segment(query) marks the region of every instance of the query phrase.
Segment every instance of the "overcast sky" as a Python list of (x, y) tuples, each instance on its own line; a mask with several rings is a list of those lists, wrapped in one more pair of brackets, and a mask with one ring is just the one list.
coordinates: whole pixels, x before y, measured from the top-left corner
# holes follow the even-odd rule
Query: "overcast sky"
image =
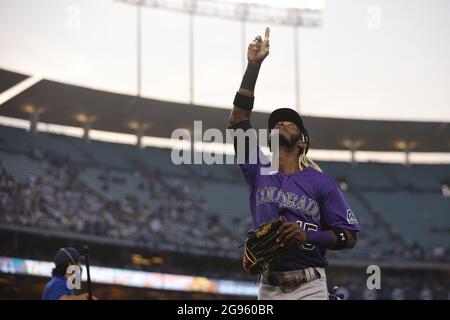
[[(450, 121), (450, 0), (327, 0), (321, 28), (302, 28), (299, 33), (301, 110), (304, 114), (337, 117)], [(0, 67), (30, 74), (37, 74), (60, 81), (111, 91), (136, 94), (136, 7), (107, 0), (0, 0)], [(144, 9), (143, 14), (143, 96), (185, 102), (189, 99), (187, 15), (155, 9)], [(211, 18), (197, 17), (195, 21), (195, 103), (229, 108), (242, 77), (240, 23)], [(279, 107), (294, 107), (293, 28), (273, 25), (271, 29), (271, 52), (262, 67), (256, 94), (256, 110), (269, 110)], [(265, 24), (247, 24), (247, 37), (250, 42), (255, 35), (264, 33)]]

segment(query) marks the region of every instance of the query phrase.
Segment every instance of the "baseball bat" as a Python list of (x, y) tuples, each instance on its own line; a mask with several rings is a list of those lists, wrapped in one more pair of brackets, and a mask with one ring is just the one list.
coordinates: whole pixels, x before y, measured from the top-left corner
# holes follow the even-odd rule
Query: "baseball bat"
[(88, 299), (91, 300), (92, 300), (92, 291), (90, 273), (90, 268), (89, 253), (89, 249), (87, 245), (86, 244), (83, 248), (84, 250), (85, 262), (87, 274), (87, 278), (88, 294)]

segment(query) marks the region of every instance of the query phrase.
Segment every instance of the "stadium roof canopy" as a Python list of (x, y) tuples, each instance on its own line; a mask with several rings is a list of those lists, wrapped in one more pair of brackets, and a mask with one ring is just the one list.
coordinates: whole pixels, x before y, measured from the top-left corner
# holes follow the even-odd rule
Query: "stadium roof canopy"
[(0, 93), (13, 86), (19, 82), (25, 80), (28, 76), (16, 73), (15, 73), (0, 69)]
[[(92, 129), (125, 133), (136, 133), (131, 123), (146, 123), (150, 125), (145, 132), (145, 136), (152, 136), (170, 138), (172, 131), (177, 128), (192, 128), (195, 120), (203, 120), (203, 130), (210, 128), (225, 129), (230, 110), (162, 101), (112, 93), (45, 80), (42, 80), (0, 106), (0, 116), (26, 119), (30, 118), (30, 106), (36, 109), (43, 109), (38, 121), (49, 123), (81, 127), (80, 119), (92, 117), (96, 119), (92, 125)], [(450, 127), (448, 122), (422, 122), (343, 119), (305, 116), (304, 121), (310, 133), (312, 149), (348, 150), (352, 144), (357, 146), (357, 150), (376, 151), (398, 151), (402, 146), (411, 145), (414, 152), (450, 152)], [(25, 76), (0, 69), (0, 89), (3, 91), (26, 78)], [(252, 118), (252, 125), (257, 128), (266, 128), (268, 113), (254, 112)], [(230, 91), (230, 106), (234, 94)]]

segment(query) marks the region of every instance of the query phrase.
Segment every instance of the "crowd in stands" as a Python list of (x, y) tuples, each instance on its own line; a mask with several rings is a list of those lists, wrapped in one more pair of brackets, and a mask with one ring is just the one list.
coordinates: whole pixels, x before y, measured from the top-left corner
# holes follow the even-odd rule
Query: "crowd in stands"
[[(197, 176), (191, 180), (185, 177), (162, 174), (157, 170), (149, 171), (134, 170), (121, 176), (113, 175), (107, 166), (96, 166), (95, 183), (88, 183), (81, 176), (87, 165), (75, 162), (67, 157), (35, 147), (26, 157), (39, 164), (41, 171), (21, 179), (0, 161), (0, 224), (30, 227), (37, 230), (54, 230), (81, 235), (90, 235), (130, 243), (144, 249), (146, 245), (156, 245), (162, 249), (170, 248), (171, 252), (190, 252), (196, 248), (213, 257), (218, 253), (232, 253), (232, 266), (219, 263), (213, 258), (200, 263), (185, 264), (170, 262), (160, 265), (147, 266), (137, 265), (126, 259), (121, 259), (99, 263), (104, 266), (175, 274), (198, 275), (214, 278), (253, 281), (240, 267), (241, 245), (251, 225), (251, 215), (222, 216), (211, 212), (207, 202), (198, 191), (210, 177)], [(363, 230), (369, 230), (358, 237), (358, 247), (345, 253), (329, 251), (328, 256), (332, 259), (370, 259), (374, 261), (407, 262), (450, 262), (448, 243), (428, 249), (416, 242), (404, 246), (401, 232), (393, 225), (388, 225), (375, 216), (366, 214), (360, 222)], [(416, 284), (409, 278), (398, 282), (396, 276), (385, 280), (383, 290), (377, 292), (377, 299), (448, 299), (449, 285), (430, 279), (426, 281), (419, 279)], [(350, 299), (372, 299), (371, 293), (364, 291), (357, 281), (337, 277), (329, 280), (340, 286)], [(127, 188), (131, 183), (136, 183), (136, 189), (143, 193), (147, 201), (133, 195), (117, 198), (105, 196), (113, 189)], [(433, 227), (429, 232), (448, 233), (450, 228), (445, 221), (441, 225)], [(42, 256), (39, 249), (25, 257), (48, 260), (50, 256)], [(9, 244), (0, 247), (2, 254), (8, 254)], [(362, 256), (357, 255), (368, 250), (370, 254)], [(384, 233), (371, 232), (384, 229)], [(140, 177), (132, 180), (126, 177)], [(388, 239), (382, 239), (387, 233)]]
[[(137, 199), (130, 197), (110, 201), (78, 179), (79, 168), (63, 158), (49, 156), (36, 149), (32, 155), (45, 169), (45, 176), (30, 176), (26, 182), (18, 182), (2, 165), (0, 180), (0, 221), (27, 226), (69, 231), (132, 241), (142, 245), (149, 242), (172, 244), (180, 249), (196, 247), (213, 250), (236, 251), (250, 225), (248, 217), (233, 217), (234, 226), (222, 220), (220, 216), (208, 214), (206, 202), (192, 201), (187, 195), (189, 190), (188, 185), (182, 185), (175, 179), (173, 186), (164, 188), (161, 193), (156, 194), (151, 190), (160, 182), (157, 175), (153, 175), (147, 179), (148, 183), (139, 187), (148, 190), (149, 203), (140, 203)], [(98, 177), (104, 189), (108, 189), (110, 184), (123, 184), (122, 180), (107, 179), (107, 170)], [(155, 208), (149, 205), (154, 199), (158, 204)]]
[[(86, 168), (86, 164), (81, 164), (61, 154), (35, 147), (25, 155), (43, 168), (42, 172), (30, 175), (23, 179), (19, 179), (0, 162), (0, 223), (72, 232), (131, 242), (138, 246), (155, 245), (185, 252), (189, 252), (196, 249), (205, 250), (212, 254), (226, 254), (231, 253), (237, 258), (241, 252), (240, 246), (244, 240), (247, 232), (251, 227), (251, 218), (246, 209), (241, 215), (229, 216), (211, 212), (208, 203), (198, 190), (204, 188), (210, 176), (196, 176), (191, 179), (174, 175), (161, 174), (158, 170), (143, 171), (138, 168), (121, 176), (110, 174), (110, 168), (96, 164), (94, 180), (81, 179), (81, 174)], [(417, 243), (406, 245), (402, 242), (402, 236), (394, 226), (383, 224), (377, 217), (366, 214), (360, 221), (363, 231), (359, 236), (357, 247), (349, 252), (328, 252), (331, 258), (344, 258), (399, 261), (450, 261), (448, 244), (444, 243), (431, 249), (423, 247)], [(107, 197), (109, 189), (128, 188), (131, 182), (137, 184), (134, 188), (144, 195), (145, 201), (131, 193), (124, 197)], [(444, 223), (438, 232), (448, 232)], [(244, 202), (242, 208), (248, 205)]]

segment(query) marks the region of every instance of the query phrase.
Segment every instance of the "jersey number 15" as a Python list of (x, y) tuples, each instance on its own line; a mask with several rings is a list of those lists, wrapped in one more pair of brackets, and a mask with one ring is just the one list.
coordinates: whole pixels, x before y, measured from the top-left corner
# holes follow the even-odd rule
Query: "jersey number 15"
[[(298, 220), (299, 221), (295, 221), (299, 224), (300, 228), (304, 230), (305, 231), (316, 231), (318, 230), (318, 226), (314, 224), (305, 222)], [(300, 246), (304, 249), (307, 250), (313, 250), (315, 247), (316, 246), (310, 243), (306, 243)]]

